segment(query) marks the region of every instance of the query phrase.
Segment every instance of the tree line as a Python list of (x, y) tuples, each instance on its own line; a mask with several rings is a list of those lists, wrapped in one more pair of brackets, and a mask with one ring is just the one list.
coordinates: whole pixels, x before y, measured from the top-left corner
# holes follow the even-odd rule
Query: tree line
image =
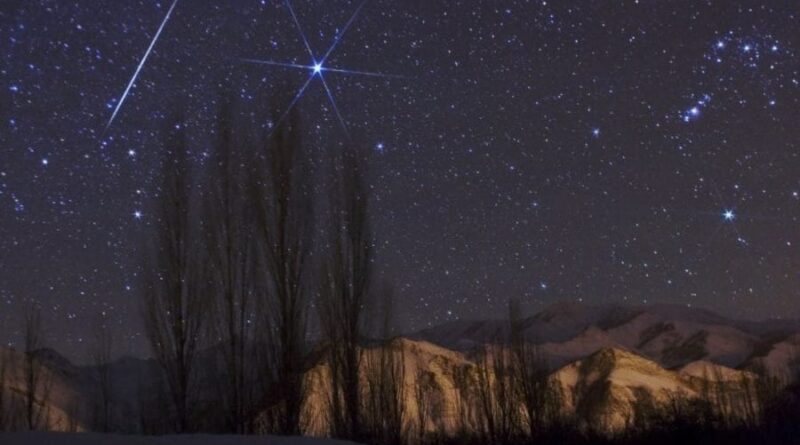
[[(311, 335), (324, 342), (331, 366), (330, 385), (334, 389), (329, 400), (337, 417), (332, 423), (333, 434), (344, 438), (361, 436), (359, 369), (361, 365), (360, 345), (365, 337), (365, 312), (378, 293), (373, 288), (373, 242), (369, 214), (370, 192), (367, 180), (367, 152), (350, 145), (333, 153), (327, 161), (327, 171), (320, 171), (304, 146), (298, 117), (294, 115), (267, 136), (258, 138), (235, 128), (231, 103), (222, 103), (217, 121), (216, 140), (201, 169), (189, 156), (186, 136), (180, 125), (171, 126), (167, 136), (161, 186), (154, 217), (155, 239), (145, 259), (144, 305), (145, 332), (162, 373), (163, 390), (169, 395), (171, 424), (162, 427), (179, 433), (204, 430), (244, 434), (262, 432), (293, 435), (302, 433), (302, 412), (306, 389), (305, 374), (312, 349)], [(214, 404), (197, 398), (198, 388), (215, 391)]]

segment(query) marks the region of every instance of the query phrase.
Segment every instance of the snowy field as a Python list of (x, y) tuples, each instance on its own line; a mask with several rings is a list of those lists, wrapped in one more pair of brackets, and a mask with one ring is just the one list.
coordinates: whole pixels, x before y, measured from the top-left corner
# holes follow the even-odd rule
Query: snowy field
[(113, 435), (90, 433), (37, 433), (16, 433), (0, 434), (0, 444), (5, 445), (355, 445), (351, 442), (326, 439), (305, 438), (299, 437), (207, 435), (139, 436)]

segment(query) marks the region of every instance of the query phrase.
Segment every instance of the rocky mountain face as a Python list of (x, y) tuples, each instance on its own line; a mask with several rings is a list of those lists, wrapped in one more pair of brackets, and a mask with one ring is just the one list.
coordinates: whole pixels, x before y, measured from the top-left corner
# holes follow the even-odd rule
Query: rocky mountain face
[[(745, 414), (753, 410), (748, 391), (761, 373), (787, 378), (797, 372), (796, 352), (800, 346), (800, 324), (789, 321), (759, 323), (730, 320), (707, 311), (669, 306), (637, 307), (558, 304), (523, 321), (524, 334), (550, 368), (548, 380), (558, 396), (559, 414), (585, 428), (608, 432), (618, 431), (636, 422), (642, 407), (665, 405), (680, 400), (719, 398), (729, 412)], [(485, 367), (478, 350), (505, 351), (504, 340), (508, 335), (507, 323), (502, 321), (455, 322), (399, 338), (384, 347), (364, 347), (362, 362), (362, 387), (367, 395), (376, 386), (374, 366), (387, 358), (401, 371), (394, 377), (397, 397), (402, 399), (404, 426), (410, 432), (441, 431), (453, 433), (465, 428), (479, 428), (474, 413), (481, 408), (481, 385), (504, 378)], [(36, 396), (45, 427), (62, 431), (91, 429), (96, 422), (96, 410), (98, 369), (91, 367), (77, 367), (53, 351), (38, 351), (48, 396)], [(136, 431), (138, 419), (148, 411), (142, 395), (158, 369), (152, 361), (127, 358), (111, 364), (115, 420), (122, 431)], [(308, 435), (326, 434), (330, 392), (327, 382), (330, 369), (323, 353), (305, 376), (308, 393), (302, 416)], [(6, 412), (25, 413), (25, 361), (22, 353), (5, 349), (6, 376), (4, 386)]]

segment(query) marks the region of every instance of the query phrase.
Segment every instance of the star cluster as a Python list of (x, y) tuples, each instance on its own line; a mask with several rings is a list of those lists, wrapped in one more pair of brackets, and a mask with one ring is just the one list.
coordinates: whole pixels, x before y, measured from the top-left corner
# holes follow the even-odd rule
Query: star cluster
[(133, 354), (143, 349), (139, 311), (140, 253), (157, 221), (151, 208), (158, 191), (162, 137), (172, 124), (186, 130), (194, 163), (206, 163), (222, 96), (235, 96), (237, 120), (256, 130), (271, 130), (282, 123), (270, 103), (300, 112), (312, 162), (320, 162), (330, 148), (352, 143), (372, 148), (371, 171), (378, 271), (397, 285), (399, 320), (407, 331), (450, 320), (503, 316), (508, 297), (520, 297), (528, 311), (556, 301), (698, 304), (732, 316), (781, 317), (800, 315), (800, 231), (800, 68), (797, 8), (789, 2), (658, 1), (493, 1), (401, 2), (385, 0), (233, 0), (140, 0), (124, 2), (13, 0), (0, 6), (0, 307), (0, 336), (10, 342), (20, 341), (17, 311), (31, 298), (44, 307), (50, 345), (81, 355), (94, 314), (106, 312)]

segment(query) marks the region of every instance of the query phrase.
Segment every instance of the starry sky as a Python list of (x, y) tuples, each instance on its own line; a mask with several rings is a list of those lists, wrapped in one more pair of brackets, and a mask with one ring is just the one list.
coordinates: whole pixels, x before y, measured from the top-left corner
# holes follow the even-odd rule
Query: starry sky
[(800, 316), (800, 12), (796, 2), (682, 1), (362, 0), (166, 0), (0, 0), (0, 337), (19, 343), (19, 311), (30, 298), (43, 306), (48, 344), (75, 356), (88, 347), (93, 317), (102, 310), (114, 321), (123, 353), (141, 353), (144, 344), (139, 317), (140, 256), (156, 221), (151, 217), (164, 131), (179, 108), (195, 162), (202, 163), (210, 145), (221, 88), (235, 95), (238, 120), (268, 130), (283, 123), (271, 113), (277, 104), (300, 113), (311, 163), (346, 143), (369, 147), (378, 271), (395, 282), (399, 320), (405, 330), (417, 329), (451, 320), (502, 316), (508, 298), (518, 297), (531, 312), (555, 301), (680, 304), (707, 307), (730, 316), (755, 318)]

